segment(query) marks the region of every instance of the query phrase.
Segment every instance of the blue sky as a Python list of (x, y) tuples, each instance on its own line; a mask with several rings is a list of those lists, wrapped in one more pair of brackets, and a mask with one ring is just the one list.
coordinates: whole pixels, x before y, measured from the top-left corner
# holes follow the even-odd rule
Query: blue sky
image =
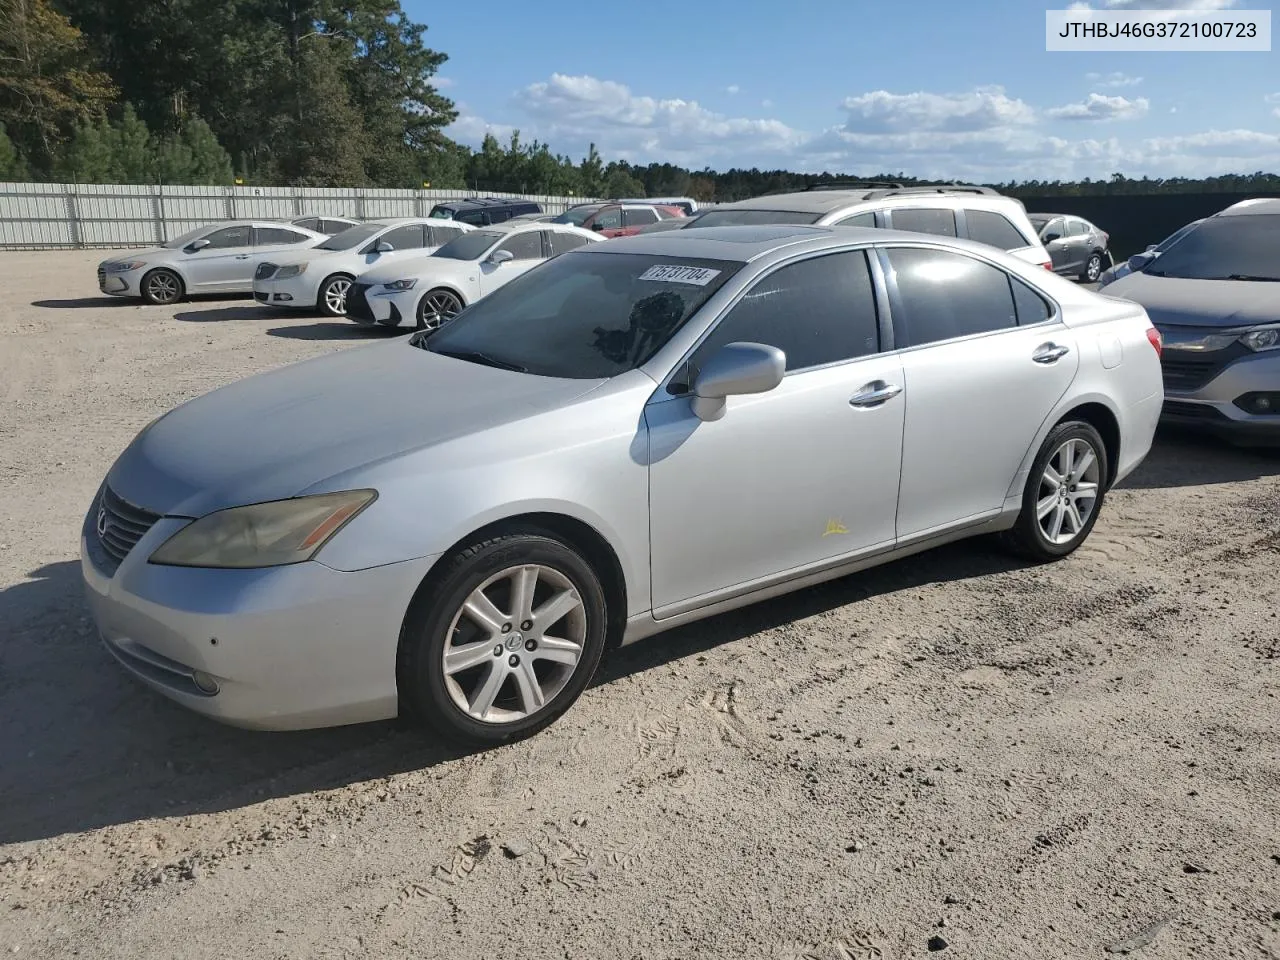
[[(576, 158), (594, 141), (606, 160), (668, 161), (696, 168), (762, 167), (863, 174), (890, 171), (919, 176), (976, 179), (1105, 177), (1117, 170), (1131, 176), (1198, 176), (1229, 172), (1280, 171), (1280, 53), (1049, 53), (1044, 50), (1045, 8), (1069, 6), (1066, 1), (986, 0), (979, 4), (942, 0), (757, 2), (588, 2), (517, 3), (510, 0), (441, 4), (402, 0), (409, 16), (428, 25), (427, 44), (450, 55), (440, 82), (461, 113), (449, 134), (475, 146), (488, 130), (504, 139), (514, 128)], [(1272, 0), (1091, 0), (1095, 8), (1272, 9)]]

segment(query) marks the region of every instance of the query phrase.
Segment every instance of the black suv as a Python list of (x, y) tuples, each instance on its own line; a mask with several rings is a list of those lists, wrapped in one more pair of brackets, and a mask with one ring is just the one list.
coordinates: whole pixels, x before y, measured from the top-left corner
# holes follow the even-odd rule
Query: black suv
[(430, 212), (429, 217), (436, 219), (449, 219), (479, 227), (502, 223), (519, 215), (542, 213), (543, 209), (538, 203), (521, 199), (472, 197), (459, 201), (453, 201), (436, 204)]

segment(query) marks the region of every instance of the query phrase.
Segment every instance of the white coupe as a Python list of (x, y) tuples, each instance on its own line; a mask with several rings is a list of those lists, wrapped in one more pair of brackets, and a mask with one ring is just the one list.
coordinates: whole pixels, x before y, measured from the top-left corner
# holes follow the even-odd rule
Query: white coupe
[(460, 223), (413, 218), (365, 222), (344, 231), (307, 250), (291, 256), (261, 263), (254, 274), (253, 293), (257, 302), (274, 307), (316, 310), (327, 316), (342, 316), (345, 312), (348, 291), (355, 277), (376, 266), (430, 253), (475, 228)]
[(574, 249), (605, 240), (599, 234), (567, 224), (513, 220), (467, 233), (428, 256), (388, 263), (361, 274), (351, 286), (346, 304), (348, 318), (359, 324), (397, 326), (410, 319), (418, 329), (436, 329), (467, 306), (543, 262)]

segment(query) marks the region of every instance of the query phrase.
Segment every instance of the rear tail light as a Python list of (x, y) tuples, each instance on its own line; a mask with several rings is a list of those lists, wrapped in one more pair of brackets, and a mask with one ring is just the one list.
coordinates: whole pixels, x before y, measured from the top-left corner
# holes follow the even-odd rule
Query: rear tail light
[(1160, 331), (1153, 326), (1147, 329), (1147, 338), (1155, 350), (1158, 358), (1162, 356), (1163, 341)]
[(1048, 259), (1040, 264), (1043, 268), (1052, 272), (1053, 268), (1052, 261)]

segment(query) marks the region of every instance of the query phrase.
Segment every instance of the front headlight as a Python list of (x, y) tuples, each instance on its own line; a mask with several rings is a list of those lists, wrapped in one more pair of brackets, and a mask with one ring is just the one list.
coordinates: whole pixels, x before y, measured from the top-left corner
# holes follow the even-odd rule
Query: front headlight
[(383, 288), (390, 292), (401, 292), (411, 290), (416, 286), (417, 281), (416, 277), (411, 279), (403, 279), (388, 283), (383, 284)]
[(222, 510), (205, 516), (184, 527), (158, 548), (149, 558), (151, 563), (176, 566), (230, 568), (259, 568), (298, 563), (311, 559), (327, 541), (376, 498), (376, 491), (365, 489), (269, 502)]
[(1240, 342), (1252, 351), (1259, 352), (1280, 348), (1280, 324), (1252, 329), (1239, 338)]
[(298, 276), (306, 271), (308, 264), (304, 263), (292, 264), (280, 267), (275, 275), (274, 279), (281, 280), (290, 279)]
[(121, 273), (128, 272), (140, 269), (146, 265), (145, 261), (122, 261), (118, 262), (111, 262), (104, 265), (105, 272), (110, 273)]

